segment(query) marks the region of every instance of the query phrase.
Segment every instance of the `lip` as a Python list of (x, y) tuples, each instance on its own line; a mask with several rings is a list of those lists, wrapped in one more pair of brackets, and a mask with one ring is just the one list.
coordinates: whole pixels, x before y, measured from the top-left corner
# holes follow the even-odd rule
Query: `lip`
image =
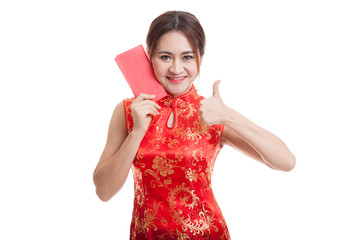
[(171, 76), (166, 76), (167, 80), (174, 84), (179, 84), (183, 82), (187, 77), (188, 76), (181, 76), (177, 77)]

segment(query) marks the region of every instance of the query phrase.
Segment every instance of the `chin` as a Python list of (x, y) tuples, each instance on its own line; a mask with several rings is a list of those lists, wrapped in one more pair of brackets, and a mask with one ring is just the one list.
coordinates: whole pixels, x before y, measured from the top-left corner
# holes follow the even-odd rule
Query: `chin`
[(189, 83), (185, 85), (181, 84), (177, 85), (172, 84), (168, 84), (166, 88), (165, 89), (167, 92), (171, 94), (175, 97), (186, 93), (191, 89), (192, 83)]

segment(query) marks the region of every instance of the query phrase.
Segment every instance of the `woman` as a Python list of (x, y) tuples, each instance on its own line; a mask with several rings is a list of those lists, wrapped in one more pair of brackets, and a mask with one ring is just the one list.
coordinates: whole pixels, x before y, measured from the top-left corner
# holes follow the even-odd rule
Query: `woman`
[(205, 99), (198, 95), (192, 83), (198, 76), (205, 45), (205, 34), (199, 22), (194, 15), (186, 12), (172, 11), (161, 15), (152, 22), (147, 38), (148, 55), (157, 78), (169, 95), (157, 101), (152, 101), (155, 95), (141, 94), (135, 98), (125, 100), (116, 106), (110, 124), (106, 146), (94, 173), (94, 181), (99, 198), (106, 202), (120, 190), (132, 166), (133, 171), (135, 196), (130, 239), (230, 239), (226, 223), (216, 202), (211, 187), (211, 176), (216, 157), (223, 145), (227, 144), (239, 150), (274, 169), (285, 171), (290, 171), (295, 166), (295, 158), (282, 141), (271, 133), (259, 127), (243, 116), (223, 103), (219, 90), (219, 80), (214, 83), (212, 97)]

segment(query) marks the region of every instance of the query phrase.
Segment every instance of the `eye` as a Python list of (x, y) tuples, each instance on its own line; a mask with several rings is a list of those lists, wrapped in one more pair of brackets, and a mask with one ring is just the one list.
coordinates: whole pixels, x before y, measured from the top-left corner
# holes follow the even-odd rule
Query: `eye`
[(161, 55), (160, 57), (161, 59), (166, 61), (171, 60), (171, 57), (168, 55)]
[(182, 58), (185, 60), (189, 60), (193, 59), (193, 56), (191, 55), (186, 55)]

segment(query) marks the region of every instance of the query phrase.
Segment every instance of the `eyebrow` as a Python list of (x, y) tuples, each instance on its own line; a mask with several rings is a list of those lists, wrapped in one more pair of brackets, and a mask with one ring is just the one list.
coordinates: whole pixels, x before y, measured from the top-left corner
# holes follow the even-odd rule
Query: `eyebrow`
[[(159, 51), (158, 54), (165, 54), (172, 55), (172, 53), (167, 51)], [(185, 51), (180, 54), (184, 55), (189, 54), (194, 54), (194, 51)]]

